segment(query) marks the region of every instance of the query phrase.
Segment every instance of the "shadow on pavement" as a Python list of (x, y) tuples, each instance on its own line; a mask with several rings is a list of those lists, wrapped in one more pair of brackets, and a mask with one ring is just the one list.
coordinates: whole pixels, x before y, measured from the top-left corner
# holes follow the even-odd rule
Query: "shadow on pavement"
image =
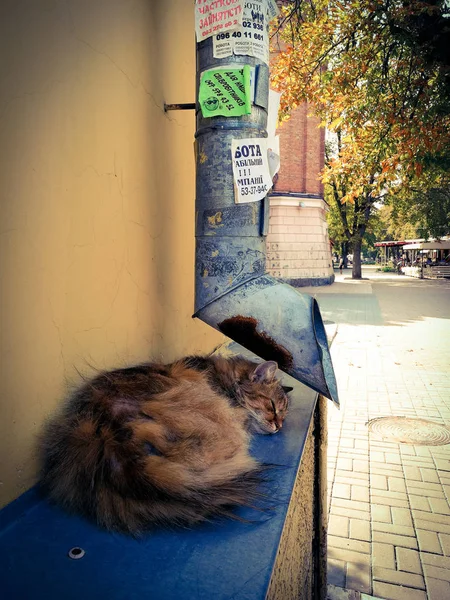
[(302, 290), (313, 295), (318, 301), (324, 320), (332, 321), (338, 324), (385, 326), (400, 326), (404, 324), (423, 321), (427, 319), (450, 319), (450, 281), (444, 280), (420, 280), (396, 276), (385, 277), (370, 273), (363, 273), (364, 280), (357, 281), (342, 279), (329, 286), (321, 288), (309, 288)]

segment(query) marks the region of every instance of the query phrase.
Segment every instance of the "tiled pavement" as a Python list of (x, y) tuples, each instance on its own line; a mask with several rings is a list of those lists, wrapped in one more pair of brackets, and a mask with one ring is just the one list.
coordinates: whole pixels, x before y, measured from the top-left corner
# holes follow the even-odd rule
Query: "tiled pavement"
[(348, 598), (341, 588), (363, 593), (349, 596), (371, 597), (396, 600), (450, 600), (450, 445), (434, 446), (399, 444), (368, 433), (367, 421), (376, 417), (396, 415), (421, 418), (450, 426), (450, 281), (421, 281), (395, 275), (380, 275), (373, 269), (362, 272), (370, 280), (355, 282), (349, 279), (350, 273), (338, 274), (333, 286), (307, 289), (319, 302), (324, 320), (337, 322), (337, 334), (331, 347), (341, 401), (341, 410), (329, 407), (329, 488), (328, 577), (331, 598)]

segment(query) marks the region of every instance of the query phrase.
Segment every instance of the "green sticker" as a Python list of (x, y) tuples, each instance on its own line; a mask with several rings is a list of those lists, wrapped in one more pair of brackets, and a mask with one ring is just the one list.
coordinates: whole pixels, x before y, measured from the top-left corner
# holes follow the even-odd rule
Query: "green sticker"
[(212, 117), (220, 115), (233, 117), (240, 116), (251, 113), (251, 97), (250, 76), (251, 70), (249, 65), (245, 65), (242, 69), (230, 69), (224, 68), (205, 71), (201, 76), (199, 94), (199, 101), (203, 117)]

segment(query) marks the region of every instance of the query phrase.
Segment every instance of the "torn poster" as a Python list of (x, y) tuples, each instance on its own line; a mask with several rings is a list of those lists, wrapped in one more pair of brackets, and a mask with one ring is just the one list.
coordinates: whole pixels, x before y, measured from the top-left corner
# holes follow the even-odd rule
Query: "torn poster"
[(233, 55), (231, 54), (253, 56), (267, 64), (269, 63), (269, 24), (274, 15), (278, 14), (278, 8), (274, 0), (254, 0), (250, 1), (245, 1), (243, 12), (242, 23), (238, 28), (228, 31), (222, 31), (213, 36), (213, 54), (215, 58), (223, 58)]
[(281, 93), (275, 91), (269, 88), (268, 113), (267, 128), (268, 138), (276, 136), (276, 131), (278, 124), (278, 118), (280, 106)]
[(268, 7), (270, 20), (271, 20), (280, 14), (280, 10), (276, 2), (276, 0), (267, 0)]
[(280, 149), (279, 136), (275, 136), (271, 138), (267, 138), (267, 148), (269, 171), (272, 180), (280, 168)]
[(251, 202), (263, 199), (267, 194), (272, 185), (272, 179), (270, 175), (268, 158), (267, 139), (263, 138), (251, 138), (247, 139), (236, 139), (232, 140), (232, 160), (235, 194), (235, 203), (244, 203)]
[(229, 117), (240, 116), (251, 113), (252, 96), (251, 91), (251, 67), (246, 65), (242, 68), (229, 68), (211, 69), (203, 72), (200, 79), (199, 98), (198, 98), (203, 117), (211, 117), (222, 115)]
[(280, 151), (279, 136), (276, 135), (276, 131), (278, 123), (278, 117), (281, 94), (270, 89), (269, 92), (267, 129), (267, 143), (270, 174), (272, 178), (273, 178), (280, 168)]
[(195, 20), (197, 43), (221, 32), (230, 30), (240, 26), (242, 22), (244, 0), (196, 0), (195, 5)]

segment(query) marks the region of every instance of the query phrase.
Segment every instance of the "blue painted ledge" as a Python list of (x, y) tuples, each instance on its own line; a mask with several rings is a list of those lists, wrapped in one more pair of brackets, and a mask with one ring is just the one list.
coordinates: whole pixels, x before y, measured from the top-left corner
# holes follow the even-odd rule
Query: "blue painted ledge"
[[(69, 515), (40, 496), (38, 488), (34, 488), (0, 511), (0, 596), (6, 600), (131, 600), (135, 599), (168, 600), (190, 599), (203, 600), (264, 600), (268, 589), (292, 490), (316, 403), (317, 393), (284, 374), (283, 382), (293, 387), (290, 412), (281, 433), (273, 436), (255, 436), (251, 453), (261, 461), (284, 465), (267, 486), (277, 508), (268, 517), (247, 509), (239, 511), (240, 515), (258, 522), (248, 523), (222, 521), (198, 527), (192, 530), (156, 530), (137, 540), (118, 534), (107, 533), (84, 519)], [(82, 559), (73, 560), (68, 557), (69, 550), (76, 546), (83, 548), (86, 554)], [(250, 356), (248, 352), (233, 344), (233, 349)]]

